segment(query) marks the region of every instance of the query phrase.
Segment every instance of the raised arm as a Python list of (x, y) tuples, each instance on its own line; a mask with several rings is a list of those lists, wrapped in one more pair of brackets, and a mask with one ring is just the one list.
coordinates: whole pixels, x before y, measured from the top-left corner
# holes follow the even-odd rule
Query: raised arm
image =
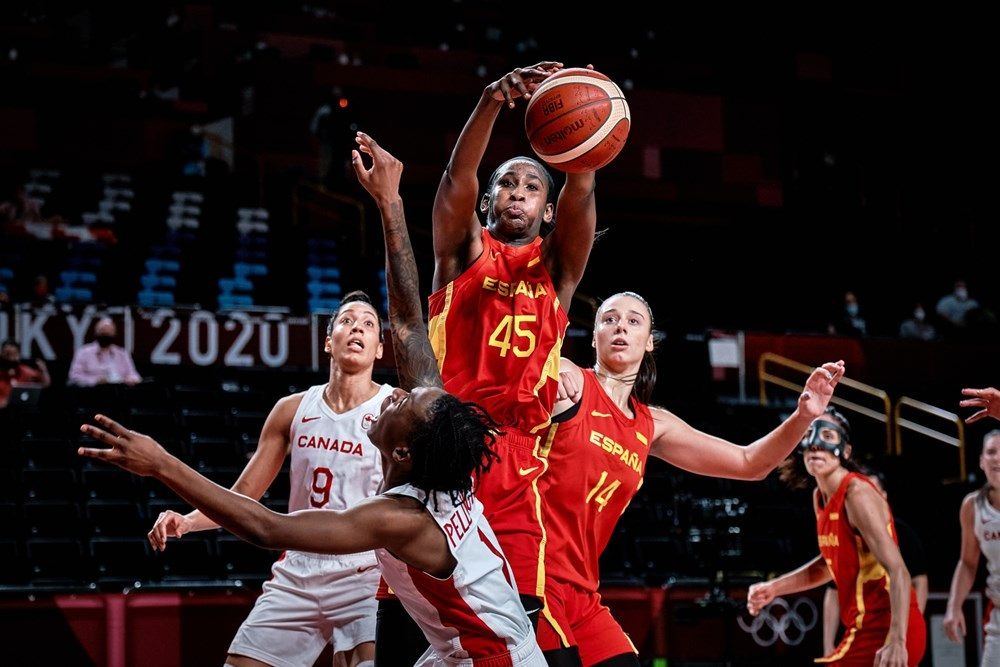
[(432, 289), (436, 290), (457, 277), (482, 251), (479, 222), (475, 212), (479, 193), (478, 170), (490, 138), (495, 121), (503, 105), (513, 108), (517, 97), (529, 97), (532, 91), (547, 77), (562, 68), (562, 64), (555, 62), (541, 62), (531, 67), (516, 69), (486, 87), (458, 139), (435, 196), (432, 215), (435, 270)]
[(980, 560), (981, 551), (974, 531), (975, 493), (966, 496), (960, 508), (961, 540), (960, 557), (956, 565), (949, 594), (944, 621), (945, 632), (952, 641), (962, 641), (966, 633), (965, 621), (962, 606), (973, 585)]
[(657, 408), (652, 409), (655, 425), (655, 432), (650, 454), (676, 466), (697, 474), (743, 480), (761, 480), (793, 451), (814, 419), (823, 414), (844, 371), (843, 360), (836, 363), (827, 363), (813, 371), (792, 415), (764, 437), (745, 447), (724, 440), (695, 429), (678, 417), (665, 410)]
[(556, 226), (543, 243), (543, 251), (550, 274), (557, 289), (561, 305), (568, 312), (573, 295), (583, 276), (593, 246), (596, 230), (595, 172), (567, 173), (565, 183), (558, 197), (555, 218)]
[[(238, 479), (232, 487), (232, 491), (255, 500), (259, 499), (275, 479), (288, 452), (289, 437), (292, 421), (304, 394), (299, 393), (280, 399), (273, 407), (262, 428), (257, 448)], [(147, 537), (154, 550), (164, 551), (169, 537), (178, 538), (189, 532), (203, 531), (220, 527), (199, 510), (194, 510), (184, 515), (170, 510), (160, 513)]]
[[(377, 144), (369, 135), (359, 132), (356, 139), (359, 149), (352, 152), (352, 162), (359, 181), (374, 198), (380, 211), (384, 232), (386, 260), (386, 277), (389, 301), (389, 317), (393, 339), (393, 346), (400, 387), (408, 391), (417, 386), (443, 387), (443, 383), (424, 322), (417, 267), (406, 224), (403, 205), (399, 192), (399, 184), (403, 168), (402, 163)], [(365, 168), (359, 151), (372, 157), (372, 168)]]
[(891, 611), (891, 621), (885, 644), (876, 654), (876, 664), (888, 667), (905, 667), (907, 663), (906, 641), (911, 591), (911, 580), (897, 545), (887, 527), (890, 521), (888, 505), (878, 491), (865, 482), (853, 480), (848, 488), (845, 501), (849, 522), (857, 531), (877, 560), (889, 574), (889, 592)]

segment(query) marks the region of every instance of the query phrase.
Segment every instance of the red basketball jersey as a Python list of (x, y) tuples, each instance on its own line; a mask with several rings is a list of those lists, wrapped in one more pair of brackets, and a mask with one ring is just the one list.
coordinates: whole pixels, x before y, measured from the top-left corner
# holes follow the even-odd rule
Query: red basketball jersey
[(586, 590), (596, 592), (599, 584), (599, 557), (611, 539), (616, 523), (640, 487), (654, 430), (653, 418), (647, 405), (633, 402), (634, 418), (626, 416), (606, 393), (592, 370), (583, 370), (583, 394), (575, 415), (566, 421), (551, 424), (539, 454), (548, 458), (548, 470), (541, 480), (546, 541), (544, 556), (545, 577), (573, 584)]
[(554, 285), (543, 263), (540, 238), (525, 246), (509, 246), (497, 240), (484, 228), (482, 232), (483, 251), (480, 257), (457, 278), (429, 297), (429, 335), (446, 390), (462, 399), (479, 403), (503, 426), (534, 434), (548, 425), (558, 386), (558, 370), (562, 342), (568, 322), (567, 315), (560, 306)]
[[(875, 487), (865, 476), (855, 473), (848, 473), (824, 508), (819, 506), (820, 496), (818, 488), (814, 497), (817, 519), (817, 531), (820, 551), (832, 574), (836, 584), (840, 606), (841, 619), (847, 630), (843, 646), (857, 632), (871, 625), (888, 627), (891, 619), (891, 608), (889, 592), (889, 575), (869, 549), (868, 545), (853, 530), (847, 520), (845, 508), (846, 492), (853, 478)], [(891, 511), (886, 529), (898, 545), (894, 522)], [(911, 590), (911, 608), (916, 608), (916, 594)]]

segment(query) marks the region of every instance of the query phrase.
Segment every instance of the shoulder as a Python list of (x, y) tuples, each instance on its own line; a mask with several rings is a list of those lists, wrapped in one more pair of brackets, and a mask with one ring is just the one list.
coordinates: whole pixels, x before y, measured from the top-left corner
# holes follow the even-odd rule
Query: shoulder
[(275, 409), (287, 409), (293, 406), (297, 408), (305, 396), (309, 392), (306, 390), (285, 396), (278, 400), (275, 405)]
[(870, 483), (858, 477), (854, 477), (849, 480), (845, 494), (845, 503), (849, 508), (860, 509), (883, 508), (888, 509), (888, 504), (882, 494)]
[(283, 397), (276, 402), (271, 412), (271, 416), (281, 421), (285, 421), (290, 423), (298, 409), (307, 391), (303, 391)]
[(681, 419), (665, 408), (659, 406), (647, 405), (646, 407), (649, 411), (655, 427), (655, 438), (663, 435), (680, 424), (685, 423)]
[(380, 530), (386, 535), (406, 538), (412, 535), (430, 523), (436, 523), (425, 505), (415, 497), (407, 495), (390, 493), (375, 496), (362, 502), (368, 505), (371, 518), (380, 522)]
[(561, 356), (560, 360), (559, 371), (560, 375), (567, 374), (575, 378), (582, 379), (584, 372), (582, 368), (569, 359)]
[(974, 516), (975, 507), (984, 491), (978, 490), (970, 493), (964, 497), (960, 507), (960, 515), (962, 519), (972, 520)]

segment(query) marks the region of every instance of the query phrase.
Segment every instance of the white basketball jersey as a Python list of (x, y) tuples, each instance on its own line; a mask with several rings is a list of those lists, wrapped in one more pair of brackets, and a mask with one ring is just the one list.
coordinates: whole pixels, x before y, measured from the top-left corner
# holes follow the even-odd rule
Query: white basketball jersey
[[(483, 516), (483, 505), (472, 495), (456, 507), (447, 493), (437, 493), (437, 508), (432, 497), (425, 506), (447, 538), (450, 550), (457, 562), (454, 572), (446, 579), (438, 579), (397, 559), (385, 549), (374, 550), (384, 578), (409, 614), (421, 628), (433, 649), (440, 657), (453, 659), (478, 658), (501, 655), (534, 641), (534, 633), (519, 598), (511, 569), (488, 522)], [(413, 497), (422, 502), (426, 494), (409, 483), (384, 491), (383, 495), (403, 495)]]
[(1000, 512), (989, 501), (988, 494), (985, 490), (976, 494), (974, 505), (974, 531), (981, 550), (987, 561), (988, 574), (987, 583), (987, 596), (995, 606), (1000, 606)]
[(379, 413), (382, 401), (394, 390), (391, 386), (382, 385), (375, 396), (345, 413), (338, 414), (329, 407), (323, 396), (326, 384), (314, 386), (306, 391), (294, 416), (290, 431), (290, 447), (291, 451), (289, 512), (307, 509), (327, 509), (342, 510), (376, 494), (382, 479), (381, 455), (368, 438), (368, 430)]

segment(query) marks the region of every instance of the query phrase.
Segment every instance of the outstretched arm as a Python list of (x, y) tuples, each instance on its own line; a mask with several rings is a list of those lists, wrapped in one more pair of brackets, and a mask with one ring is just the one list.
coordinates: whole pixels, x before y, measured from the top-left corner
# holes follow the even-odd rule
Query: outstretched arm
[[(356, 138), (359, 149), (352, 152), (352, 162), (359, 181), (374, 198), (379, 208), (383, 224), (386, 256), (386, 277), (389, 300), (389, 317), (393, 339), (393, 346), (400, 386), (408, 391), (417, 386), (443, 387), (443, 384), (424, 321), (419, 289), (419, 279), (416, 262), (408, 233), (399, 186), (403, 165), (365, 133), (359, 132)], [(371, 169), (364, 166), (360, 153), (364, 153), (372, 158)]]
[[(232, 491), (255, 500), (259, 499), (275, 479), (288, 452), (289, 436), (292, 420), (301, 402), (303, 394), (299, 393), (279, 399), (268, 416), (261, 431), (257, 448), (238, 479), (232, 487)], [(167, 545), (168, 538), (178, 538), (189, 532), (203, 531), (219, 527), (198, 509), (183, 515), (170, 510), (160, 513), (147, 537), (154, 550), (163, 551)]]
[(101, 428), (90, 425), (81, 425), (81, 431), (110, 447), (106, 449), (79, 448), (80, 455), (109, 462), (136, 474), (155, 477), (214, 522), (239, 537), (260, 547), (336, 554), (353, 553), (384, 546), (391, 548), (405, 545), (413, 536), (415, 524), (396, 508), (397, 503), (386, 497), (369, 498), (346, 511), (306, 510), (290, 514), (275, 513), (256, 501), (215, 484), (167, 452), (152, 438), (127, 429), (102, 414), (95, 417)]
[(516, 69), (486, 87), (477, 105), (462, 130), (437, 190), (432, 213), (434, 249), (436, 263), (432, 289), (437, 290), (455, 278), (482, 252), (476, 208), (479, 188), (477, 172), (489, 141), (495, 121), (503, 105), (513, 108), (517, 97), (530, 97), (531, 92), (546, 78), (560, 69), (563, 64), (556, 62), (541, 62), (533, 66)]
[(744, 480), (761, 480), (793, 451), (814, 419), (823, 414), (844, 371), (843, 360), (816, 368), (808, 379), (804, 390), (792, 415), (771, 432), (749, 446), (743, 447), (699, 431), (668, 411), (656, 408), (652, 410), (656, 429), (650, 453), (676, 466), (698, 474)]
[(567, 173), (565, 183), (558, 197), (555, 218), (555, 227), (544, 243), (543, 250), (547, 259), (547, 267), (554, 280), (561, 306), (568, 312), (576, 289), (583, 276), (594, 242), (596, 231), (595, 172)]

